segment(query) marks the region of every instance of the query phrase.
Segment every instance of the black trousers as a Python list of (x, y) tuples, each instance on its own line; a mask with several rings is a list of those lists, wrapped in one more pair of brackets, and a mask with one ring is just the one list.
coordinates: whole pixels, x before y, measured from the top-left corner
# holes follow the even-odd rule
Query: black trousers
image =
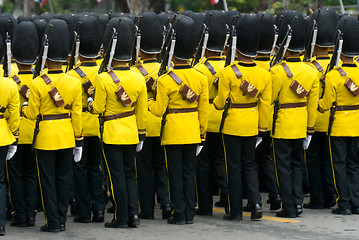
[(136, 157), (138, 186), (139, 197), (141, 213), (145, 216), (154, 216), (155, 198), (155, 192), (157, 192), (158, 201), (160, 202), (162, 207), (170, 204), (169, 194), (168, 189), (168, 180), (166, 170), (164, 152), (161, 142), (159, 137), (147, 137), (144, 143), (142, 151), (138, 152)]
[(272, 143), (272, 139), (269, 134), (269, 131), (263, 138), (262, 142), (260, 143), (256, 149), (256, 161), (259, 172), (259, 173), (263, 174), (260, 178), (263, 182), (267, 189), (269, 194), (269, 198), (272, 199), (278, 196), (279, 194), (278, 188), (275, 175), (275, 168), (273, 158)]
[(193, 221), (195, 214), (195, 184), (196, 162), (196, 144), (187, 144), (185, 145), (169, 145), (165, 146), (165, 150), (168, 174), (169, 179), (170, 193), (170, 197), (173, 205), (174, 211), (173, 216), (176, 221)]
[(73, 168), (73, 178), (74, 194), (76, 202), (78, 218), (83, 219), (91, 219), (91, 213), (96, 214), (99, 212), (104, 212), (105, 208), (105, 201), (104, 196), (102, 192), (103, 175), (101, 167), (101, 149), (100, 142), (98, 137), (85, 137), (84, 140), (82, 158), (80, 162), (74, 163)]
[(307, 169), (310, 191), (310, 202), (315, 206), (321, 207), (324, 201), (332, 199), (336, 196), (333, 179), (330, 157), (329, 148), (329, 143), (328, 138), (325, 132), (315, 132), (312, 137), (312, 139), (308, 149), (306, 151), (306, 161)]
[(7, 193), (6, 190), (6, 169), (5, 165), (6, 157), (8, 149), (8, 146), (3, 146), (1, 147), (0, 148), (0, 227), (5, 227), (6, 219), (6, 209), (7, 205), (6, 198)]
[(227, 168), (228, 185), (229, 195), (229, 211), (232, 217), (242, 216), (242, 205), (243, 191), (242, 174), (246, 182), (245, 186), (247, 195), (248, 203), (252, 206), (256, 204), (260, 204), (260, 197), (258, 176), (255, 161), (255, 150), (256, 136), (250, 137), (243, 137), (224, 134), (223, 135)]
[(223, 145), (222, 134), (218, 133), (214, 133), (208, 132), (206, 138), (205, 144), (201, 152), (197, 158), (196, 171), (197, 195), (198, 206), (200, 210), (207, 212), (211, 212), (213, 207), (212, 189), (212, 182), (216, 183), (221, 192), (221, 194), (227, 200), (228, 190), (226, 178), (225, 163)]
[(104, 157), (106, 166), (108, 169), (108, 174), (110, 182), (111, 187), (111, 191), (115, 207), (114, 220), (122, 224), (127, 224), (128, 218), (138, 214), (138, 190), (136, 182), (135, 156), (136, 154), (136, 145), (116, 145), (104, 144)]
[(70, 189), (72, 181), (72, 172), (73, 152), (72, 147), (68, 149), (54, 150), (36, 150), (36, 154), (39, 176), (40, 190), (46, 222), (50, 228), (59, 228), (61, 224), (65, 224), (70, 194)]
[(334, 171), (334, 176), (335, 184), (338, 196), (337, 202), (339, 209), (349, 209), (359, 207), (359, 164), (358, 151), (359, 137), (330, 137), (330, 145), (332, 160)]
[(303, 194), (302, 184), (303, 182), (303, 171), (305, 171), (303, 142), (303, 139), (277, 139), (273, 138), (274, 152), (274, 158), (276, 166), (277, 178), (279, 189), (280, 194), (282, 201), (282, 209), (287, 212), (291, 214), (295, 214), (295, 210), (297, 205), (302, 205), (304, 195)]
[(38, 186), (37, 177), (37, 173), (35, 157), (35, 153), (31, 149), (31, 144), (19, 144), (16, 152), (14, 156), (11, 160), (7, 161), (7, 166), (9, 177), (9, 181), (8, 185), (10, 201), (12, 205), (13, 210), (13, 214), (14, 220), (24, 222), (30, 218), (34, 218), (36, 214), (36, 199)]

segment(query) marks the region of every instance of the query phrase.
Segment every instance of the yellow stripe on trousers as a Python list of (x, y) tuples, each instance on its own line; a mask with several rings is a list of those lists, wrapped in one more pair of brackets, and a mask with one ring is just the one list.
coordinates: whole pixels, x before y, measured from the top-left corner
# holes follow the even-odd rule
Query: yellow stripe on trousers
[(114, 190), (113, 190), (114, 188), (111, 175), (107, 160), (106, 156), (105, 155), (104, 149), (102, 149), (103, 156), (104, 158), (108, 173), (111, 187), (111, 194), (114, 201), (115, 206), (114, 217), (115, 221), (117, 221), (117, 204), (114, 194)]

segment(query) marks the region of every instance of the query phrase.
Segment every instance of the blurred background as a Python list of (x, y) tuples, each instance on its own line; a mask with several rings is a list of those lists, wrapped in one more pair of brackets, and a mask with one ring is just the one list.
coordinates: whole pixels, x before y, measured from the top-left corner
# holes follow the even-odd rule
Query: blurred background
[(313, 10), (326, 7), (331, 8), (343, 13), (358, 14), (359, 10), (359, 0), (0, 0), (0, 6), (1, 12), (6, 12), (11, 13), (16, 17), (23, 14), (25, 15), (33, 13), (51, 12), (55, 14), (85, 12), (108, 13), (109, 11), (118, 12), (129, 12), (137, 14), (146, 11), (153, 11), (157, 13), (163, 11), (172, 10), (181, 12), (185, 10), (199, 11), (213, 9), (236, 9), (242, 12), (250, 12), (267, 11), (274, 14), (283, 9), (293, 9), (309, 13)]

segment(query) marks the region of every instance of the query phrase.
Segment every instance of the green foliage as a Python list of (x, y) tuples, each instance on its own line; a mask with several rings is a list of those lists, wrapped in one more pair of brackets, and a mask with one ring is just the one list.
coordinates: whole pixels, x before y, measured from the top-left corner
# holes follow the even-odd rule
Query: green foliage
[(12, 13), (14, 9), (14, 5), (13, 1), (9, 0), (4, 0), (3, 2), (3, 6), (1, 8), (1, 12)]
[[(54, 12), (54, 13), (58, 14), (62, 13), (66, 14), (67, 13), (75, 13), (87, 11), (91, 11), (96, 4), (97, 4), (97, 0), (51, 0)], [(49, 3), (45, 4), (41, 9), (40, 6), (37, 2), (36, 4), (36, 12), (40, 12), (39, 13), (47, 11), (50, 12), (50, 7)]]

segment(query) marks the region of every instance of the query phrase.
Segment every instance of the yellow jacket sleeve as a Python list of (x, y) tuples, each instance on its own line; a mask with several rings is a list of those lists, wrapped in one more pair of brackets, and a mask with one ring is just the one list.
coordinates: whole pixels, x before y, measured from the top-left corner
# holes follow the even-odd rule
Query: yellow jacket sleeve
[(274, 101), (278, 100), (278, 96), (282, 86), (282, 78), (278, 70), (280, 69), (277, 69), (281, 66), (277, 66), (271, 69), (273, 70), (270, 71), (271, 75), (272, 85), (272, 98), (271, 103), (274, 103)]
[(216, 109), (220, 109), (218, 110), (224, 109), (225, 104), (226, 100), (230, 95), (230, 90), (229, 81), (226, 81), (225, 77), (223, 74), (223, 70), (218, 73), (218, 83), (219, 81), (218, 88), (218, 96), (214, 99), (213, 103)]
[(82, 118), (82, 88), (80, 82), (81, 81), (77, 81), (77, 87), (73, 89), (74, 99), (72, 106), (71, 115), (72, 124), (74, 132), (75, 138), (77, 140), (82, 140), (83, 138)]
[(95, 101), (93, 102), (91, 106), (92, 108), (92, 113), (97, 114), (102, 114), (105, 112), (107, 99), (107, 91), (106, 91), (103, 77), (105, 73), (101, 73), (97, 78), (96, 84), (95, 85), (95, 89), (96, 89), (94, 97)]
[(308, 118), (308, 128), (313, 128), (314, 131), (314, 127), (316, 119), (316, 114), (318, 106), (319, 90), (319, 82), (318, 78), (315, 78), (311, 89), (307, 97)]
[(202, 86), (203, 86), (200, 95), (198, 102), (198, 110), (199, 114), (198, 116), (200, 125), (200, 129), (201, 135), (204, 135), (206, 133), (208, 124), (209, 109), (208, 102), (209, 102), (208, 95), (208, 83), (206, 78), (202, 78), (204, 79)]
[(34, 120), (35, 120), (40, 113), (40, 97), (39, 88), (35, 86), (39, 83), (34, 80), (32, 83), (30, 94), (29, 96), (28, 107), (24, 107), (23, 109), (24, 115), (25, 115), (27, 119)]
[(151, 99), (148, 103), (148, 107), (152, 114), (158, 117), (162, 117), (164, 114), (168, 105), (169, 98), (166, 87), (163, 80), (164, 80), (164, 75), (157, 80), (157, 90), (156, 101), (152, 100)]
[(143, 134), (145, 133), (146, 125), (146, 115), (148, 107), (147, 100), (147, 90), (144, 80), (142, 86), (139, 86), (139, 88), (143, 88), (140, 91), (140, 93), (136, 102), (135, 111), (136, 118), (138, 130), (139, 130), (139, 134)]
[(20, 102), (19, 95), (17, 90), (17, 86), (15, 84), (11, 84), (11, 88), (9, 89), (10, 95), (10, 100), (7, 109), (8, 109), (8, 113), (9, 115), (7, 120), (9, 127), (10, 131), (12, 132), (15, 137), (18, 137), (19, 133), (20, 120), (19, 107)]
[(329, 74), (326, 75), (325, 84), (324, 96), (323, 97), (319, 102), (319, 108), (325, 111), (329, 110), (334, 102), (336, 101), (336, 89), (332, 76), (334, 75), (329, 73)]
[(271, 81), (269, 73), (268, 72), (266, 79), (266, 84), (263, 91), (259, 96), (258, 106), (259, 108), (259, 131), (265, 131), (269, 128), (271, 109), (271, 97), (272, 88)]

